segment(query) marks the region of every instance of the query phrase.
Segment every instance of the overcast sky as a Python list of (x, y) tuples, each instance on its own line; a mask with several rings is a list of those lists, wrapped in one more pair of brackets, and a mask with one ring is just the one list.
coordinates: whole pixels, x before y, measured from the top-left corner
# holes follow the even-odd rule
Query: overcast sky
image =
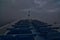
[(0, 8), (1, 12), (0, 10), (0, 25), (5, 24), (9, 22), (11, 22), (15, 20), (23, 18), (27, 18), (27, 10), (31, 10), (31, 18), (38, 19), (41, 21), (49, 23), (52, 23), (56, 21), (58, 23), (60, 23), (60, 0), (0, 0), (0, 6), (1, 4)]

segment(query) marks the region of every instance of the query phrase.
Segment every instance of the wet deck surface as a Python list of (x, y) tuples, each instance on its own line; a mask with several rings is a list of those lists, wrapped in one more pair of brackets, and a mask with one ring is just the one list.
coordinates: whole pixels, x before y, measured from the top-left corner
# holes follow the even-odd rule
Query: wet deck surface
[[(14, 24), (16, 25), (8, 25), (7, 29), (5, 26), (2, 31), (1, 27), (0, 30), (1, 33), (0, 34), (4, 34), (2, 35), (0, 35), (0, 40), (60, 40), (60, 32), (59, 32), (48, 27), (48, 24), (35, 20), (30, 20), (32, 21), (26, 20), (21, 20), (16, 23)], [(6, 28), (6, 29), (5, 30), (5, 28)]]

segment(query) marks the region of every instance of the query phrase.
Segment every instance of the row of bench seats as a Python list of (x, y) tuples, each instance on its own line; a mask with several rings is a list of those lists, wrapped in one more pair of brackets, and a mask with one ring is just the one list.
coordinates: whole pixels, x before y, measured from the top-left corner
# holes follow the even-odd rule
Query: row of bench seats
[(7, 34), (31, 34), (33, 33), (29, 30), (24, 30), (18, 29), (14, 29), (12, 30)]
[(33, 36), (31, 35), (14, 35), (16, 36), (11, 35), (7, 35), (5, 36), (0, 36), (0, 40), (34, 40)]
[(29, 21), (27, 20), (21, 20), (18, 22), (14, 24), (16, 25), (29, 25)]

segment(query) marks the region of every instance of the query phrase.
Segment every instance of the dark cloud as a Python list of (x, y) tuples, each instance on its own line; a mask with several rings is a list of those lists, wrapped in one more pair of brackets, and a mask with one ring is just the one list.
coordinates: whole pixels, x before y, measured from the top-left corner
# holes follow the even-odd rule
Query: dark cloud
[(0, 17), (0, 21), (1, 23), (0, 24), (3, 23), (1, 24), (5, 23), (4, 24), (8, 22), (12, 22), (11, 21), (23, 18), (27, 18), (27, 11), (30, 10), (31, 10), (31, 18), (34, 18), (35, 20), (35, 18), (45, 22), (52, 23), (55, 21), (59, 23), (60, 23), (59, 19), (60, 20), (59, 16), (60, 18), (60, 0), (10, 0), (6, 1), (8, 0), (2, 0), (4, 1), (1, 0), (1, 4), (0, 9), (1, 7), (0, 11), (1, 9), (0, 15), (1, 13)]

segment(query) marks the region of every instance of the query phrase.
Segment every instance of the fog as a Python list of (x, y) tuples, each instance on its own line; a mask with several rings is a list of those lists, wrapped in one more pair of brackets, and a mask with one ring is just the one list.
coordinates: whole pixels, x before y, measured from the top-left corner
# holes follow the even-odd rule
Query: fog
[[(31, 11), (31, 18), (33, 19), (37, 19), (44, 22), (54, 24), (52, 23), (57, 22), (58, 25), (60, 22), (60, 0), (0, 0), (0, 26), (14, 21), (22, 18), (25, 19), (23, 18), (28, 18), (27, 15), (27, 10), (29, 10)], [(31, 9), (32, 10), (30, 10), (30, 9)]]

